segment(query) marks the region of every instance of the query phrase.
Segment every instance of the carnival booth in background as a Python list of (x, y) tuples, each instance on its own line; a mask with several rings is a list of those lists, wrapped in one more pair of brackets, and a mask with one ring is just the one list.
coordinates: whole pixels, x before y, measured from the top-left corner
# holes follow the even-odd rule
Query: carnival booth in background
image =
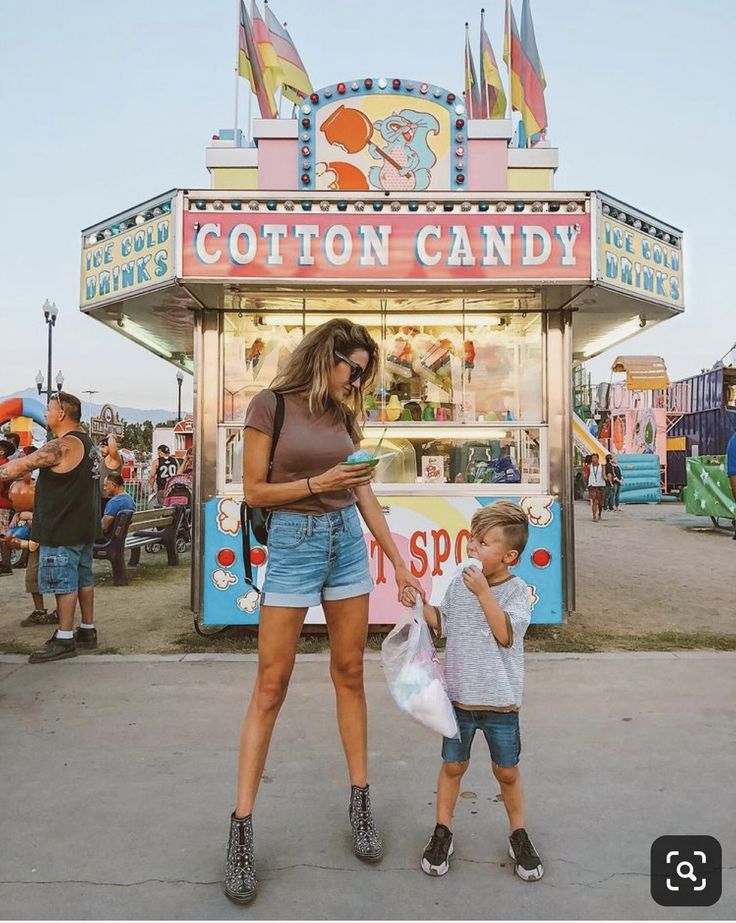
[[(472, 512), (503, 497), (519, 501), (530, 519), (530, 542), (517, 570), (530, 586), (533, 623), (559, 623), (574, 606), (571, 367), (640, 331), (683, 311), (681, 231), (607, 195), (589, 191), (552, 191), (558, 153), (544, 142), (532, 148), (513, 148), (511, 120), (469, 118), (461, 96), (427, 81), (371, 76), (330, 85), (310, 94), (291, 118), (255, 120), (253, 145), (243, 147), (241, 133), (221, 130), (206, 154), (213, 188), (170, 191), (83, 231), (81, 311), (194, 376), (194, 535), (191, 604), (206, 624), (257, 623), (257, 595), (244, 583), (239, 507), (242, 496), (243, 419), (251, 398), (269, 384), (306, 332), (330, 317), (346, 315), (366, 325), (381, 347), (378, 377), (366, 399), (365, 447), (372, 448), (387, 427), (383, 450), (395, 453), (377, 466), (375, 486), (397, 544), (436, 603), (464, 556)], [(392, 623), (397, 615), (392, 569), (371, 537), (366, 537), (376, 589), (371, 598), (371, 623)], [(251, 559), (259, 582), (269, 552), (253, 540)], [(322, 609), (312, 609), (307, 622), (323, 621)]]

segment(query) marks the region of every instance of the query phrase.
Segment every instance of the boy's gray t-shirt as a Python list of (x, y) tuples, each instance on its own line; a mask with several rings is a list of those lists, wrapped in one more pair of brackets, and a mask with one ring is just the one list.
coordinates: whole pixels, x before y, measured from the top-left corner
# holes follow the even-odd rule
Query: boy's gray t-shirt
[(451, 582), (439, 607), (442, 633), (447, 639), (445, 658), (445, 671), (449, 696), (452, 702), (463, 707), (507, 711), (518, 710), (522, 701), (524, 668), (523, 663), (523, 639), (531, 618), (530, 599), (526, 583), (517, 576), (490, 588), (498, 603), (505, 613), (512, 632), (512, 644), (505, 648), (498, 643), (489, 626), (477, 596), (466, 587), (460, 572)]

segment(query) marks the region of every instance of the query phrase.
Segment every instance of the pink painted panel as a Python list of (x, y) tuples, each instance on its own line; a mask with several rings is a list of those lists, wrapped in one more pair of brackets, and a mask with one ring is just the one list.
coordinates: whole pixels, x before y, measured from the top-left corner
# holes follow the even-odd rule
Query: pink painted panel
[(481, 191), (490, 192), (507, 190), (508, 186), (507, 174), (508, 160), (508, 148), (506, 139), (469, 139), (467, 143), (468, 179), (467, 188), (471, 191)]
[(296, 190), (298, 177), (298, 139), (259, 139), (258, 144), (258, 189), (263, 190)]

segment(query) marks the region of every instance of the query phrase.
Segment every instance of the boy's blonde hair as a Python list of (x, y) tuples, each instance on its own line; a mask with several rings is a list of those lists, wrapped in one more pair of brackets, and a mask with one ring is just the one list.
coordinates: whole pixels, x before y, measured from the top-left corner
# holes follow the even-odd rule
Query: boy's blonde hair
[(478, 539), (488, 530), (494, 528), (501, 528), (509, 550), (516, 550), (519, 558), (527, 545), (529, 528), (527, 516), (518, 505), (510, 501), (498, 501), (476, 511), (471, 520), (471, 533), (474, 539)]

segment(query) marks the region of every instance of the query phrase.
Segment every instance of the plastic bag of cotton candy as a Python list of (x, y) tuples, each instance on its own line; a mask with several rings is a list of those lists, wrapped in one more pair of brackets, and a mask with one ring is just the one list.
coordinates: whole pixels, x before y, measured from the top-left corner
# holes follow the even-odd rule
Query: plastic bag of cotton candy
[(443, 670), (438, 658), (423, 613), (422, 599), (418, 597), (414, 609), (404, 609), (402, 616), (382, 644), (381, 657), (389, 689), (398, 707), (424, 726), (449, 738), (458, 738), (459, 734), (453, 708), (447, 693)]

